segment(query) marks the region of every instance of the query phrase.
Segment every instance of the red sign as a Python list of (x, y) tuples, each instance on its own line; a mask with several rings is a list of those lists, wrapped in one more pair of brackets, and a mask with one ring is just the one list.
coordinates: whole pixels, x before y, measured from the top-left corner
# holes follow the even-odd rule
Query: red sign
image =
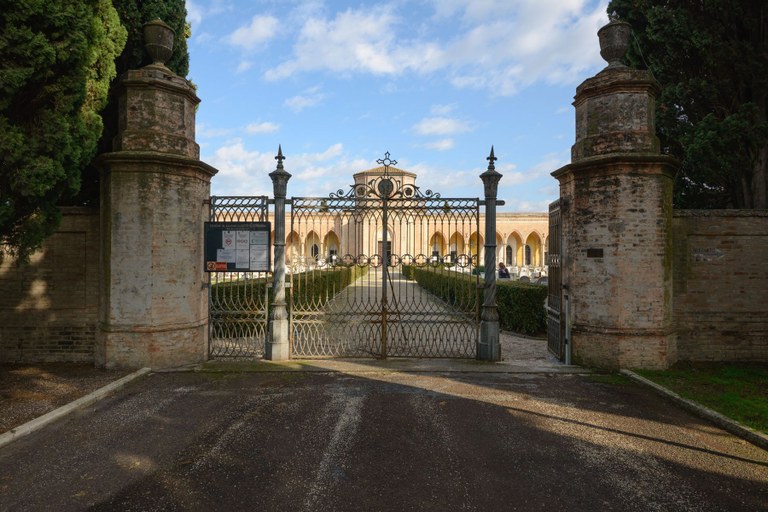
[(206, 269), (209, 271), (226, 271), (227, 269), (227, 263), (225, 262), (219, 262), (209, 261), (207, 262), (206, 263)]

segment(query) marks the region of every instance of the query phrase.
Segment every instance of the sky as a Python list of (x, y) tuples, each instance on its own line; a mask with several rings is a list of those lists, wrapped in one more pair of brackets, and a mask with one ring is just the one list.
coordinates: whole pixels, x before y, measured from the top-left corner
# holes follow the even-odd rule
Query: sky
[(558, 197), (558, 183), (549, 173), (570, 162), (570, 149), (575, 137), (573, 99), (577, 85), (607, 65), (599, 55), (597, 30), (608, 22), (605, 0), (394, 0), (390, 1), (298, 0), (187, 0), (188, 21), (191, 25), (189, 79), (196, 84), (201, 103), (196, 117), (196, 133), (202, 160), (220, 170), (211, 183), (211, 195), (273, 195), (268, 173), (275, 169), (278, 145), (282, 145), (286, 170), (293, 175), (288, 184), (288, 196), (325, 196), (340, 189), (349, 190), (353, 173), (374, 167), (387, 151), (397, 167), (417, 174), (416, 185), (448, 197), (481, 197), (484, 191), (479, 176), (487, 167), (490, 148), (494, 145), (497, 171), (502, 174), (498, 196), (506, 202), (500, 212), (546, 212), (548, 204)]

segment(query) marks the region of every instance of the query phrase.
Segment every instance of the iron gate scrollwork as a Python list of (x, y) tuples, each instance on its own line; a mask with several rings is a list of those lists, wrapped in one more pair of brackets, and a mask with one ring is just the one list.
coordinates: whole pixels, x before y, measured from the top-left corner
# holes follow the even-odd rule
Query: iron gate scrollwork
[(422, 192), (414, 183), (414, 175), (392, 167), (388, 152), (381, 167), (355, 175), (356, 181), (347, 192), (340, 190), (325, 197), (293, 197), (291, 201), (291, 221), (286, 240), (287, 267), (290, 274), (291, 353), (293, 357), (474, 357), (479, 333), (477, 289), (479, 277), (473, 270), (478, 263), (479, 203), (478, 198), (444, 198), (429, 190)]
[[(259, 357), (263, 355), (267, 330), (268, 314), (268, 292), (271, 285), (270, 272), (222, 272), (209, 272), (209, 357)], [(212, 196), (210, 207), (210, 220), (221, 222), (262, 222), (268, 220), (268, 198), (264, 196), (236, 197)]]

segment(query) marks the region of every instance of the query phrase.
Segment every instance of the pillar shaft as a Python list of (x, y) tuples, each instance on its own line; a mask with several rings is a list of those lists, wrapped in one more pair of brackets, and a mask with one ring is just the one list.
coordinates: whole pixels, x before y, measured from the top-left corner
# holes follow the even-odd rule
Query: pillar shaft
[(96, 351), (96, 365), (110, 367), (170, 367), (206, 360), (208, 328), (207, 280), (202, 268), (203, 258), (202, 224), (209, 216), (205, 204), (210, 194), (210, 179), (217, 171), (198, 159), (199, 149), (194, 140), (194, 110), (198, 100), (190, 84), (163, 66), (152, 65), (129, 72), (122, 77), (119, 104), (119, 132), (113, 144), (114, 151), (101, 157), (101, 271), (99, 328)]

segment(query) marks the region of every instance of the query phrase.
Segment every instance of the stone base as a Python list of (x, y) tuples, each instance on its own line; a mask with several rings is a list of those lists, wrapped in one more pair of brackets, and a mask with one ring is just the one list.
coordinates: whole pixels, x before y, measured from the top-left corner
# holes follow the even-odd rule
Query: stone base
[(499, 337), (499, 325), (498, 321), (481, 321), (480, 330), (480, 340), (476, 346), (476, 359), (486, 361), (501, 361), (501, 349)]
[(574, 364), (611, 370), (626, 369), (667, 369), (677, 361), (676, 336), (675, 332), (668, 332), (616, 329), (587, 329), (573, 327), (571, 333), (573, 350), (572, 355)]
[(130, 330), (103, 328), (98, 335), (95, 366), (107, 368), (138, 368), (149, 367), (153, 369), (175, 367), (207, 361), (208, 347), (208, 321), (195, 325), (162, 329), (137, 327)]

